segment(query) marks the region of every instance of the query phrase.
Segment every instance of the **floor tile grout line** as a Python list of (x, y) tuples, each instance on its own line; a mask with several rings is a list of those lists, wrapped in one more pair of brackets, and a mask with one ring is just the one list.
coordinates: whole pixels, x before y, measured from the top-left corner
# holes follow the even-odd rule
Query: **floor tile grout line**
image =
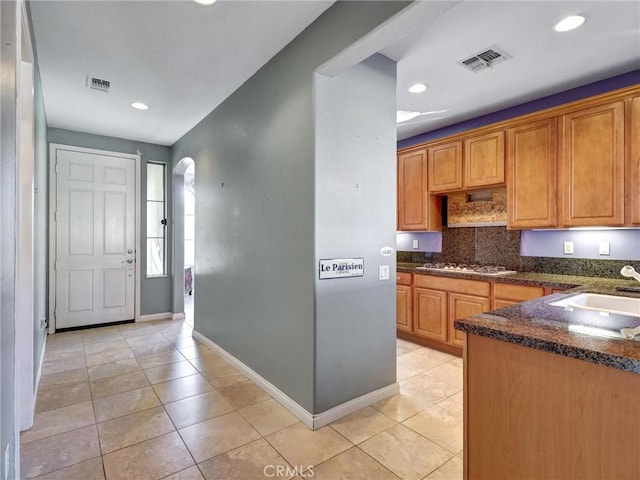
[(359, 445), (355, 445), (355, 449), (356, 448), (363, 453), (373, 460), (375, 462), (380, 465), (385, 469), (390, 472), (399, 479), (402, 480), (402, 477), (388, 467), (381, 463), (381, 462), (371, 455), (366, 451), (360, 447), (360, 443)]
[[(97, 425), (94, 420), (94, 423), (91, 423), (74, 428), (64, 431), (59, 432), (32, 440), (27, 442), (20, 441), (20, 447), (25, 446), (38, 441), (47, 439), (55, 436), (69, 433), (89, 427), (93, 425)], [(95, 415), (94, 418), (95, 421)]]
[[(186, 335), (178, 337), (173, 335), (171, 339), (162, 333), (164, 331), (155, 332), (163, 335), (171, 345), (172, 349), (177, 352), (183, 358), (192, 366), (196, 369), (197, 373), (180, 377), (166, 379), (153, 385), (146, 372), (150, 368), (154, 368), (169, 365), (178, 361), (182, 361), (183, 360), (172, 361), (144, 369), (137, 358), (147, 355), (136, 355), (133, 351), (133, 358), (135, 359), (138, 366), (143, 373), (149, 384), (145, 386), (146, 387), (151, 387), (163, 410), (170, 420), (173, 427), (174, 431), (178, 432), (180, 439), (187, 449), (193, 461), (193, 464), (197, 466), (201, 474), (204, 476), (199, 464), (195, 461), (191, 452), (186, 445), (181, 435), (179, 430), (171, 417), (168, 413), (166, 406), (171, 403), (183, 400), (206, 393), (208, 392), (201, 392), (186, 397), (165, 402), (165, 401), (159, 399), (154, 387), (158, 385), (190, 376), (200, 375), (211, 387), (213, 391), (220, 391), (202, 374), (208, 371), (213, 371), (216, 367), (200, 371), (196, 365), (200, 359), (206, 356), (206, 352), (203, 356), (202, 352), (197, 351), (197, 347), (200, 343), (196, 343), (193, 347), (184, 347), (184, 349), (189, 348), (194, 348), (195, 351), (191, 353), (198, 354), (192, 358), (188, 358), (184, 357), (184, 353), (178, 348), (176, 343), (179, 342), (179, 338), (187, 337)], [(426, 439), (443, 448), (452, 455), (450, 458), (437, 467), (431, 472), (426, 475), (426, 477), (445, 464), (451, 461), (461, 453), (459, 452), (452, 452), (447, 448), (441, 445), (437, 442), (416, 431), (404, 424), (406, 421), (422, 412), (428, 408), (435, 406), (453, 416), (455, 416), (455, 413), (445, 408), (439, 406), (438, 404), (447, 400), (460, 393), (460, 391), (457, 391), (435, 402), (430, 403), (429, 406), (422, 408), (419, 411), (400, 421), (381, 411), (374, 407), (373, 408), (379, 413), (390, 419), (394, 422), (394, 426), (400, 424), (414, 432), (421, 437)], [(416, 375), (424, 376), (430, 379), (445, 383), (453, 387), (458, 387), (458, 385), (435, 377), (432, 377), (426, 373), (428, 371), (446, 364), (450, 364), (457, 368), (461, 367), (452, 363), (459, 360), (456, 358), (451, 358), (448, 360), (439, 362), (438, 365), (432, 366), (424, 371), (416, 372)], [(121, 416), (105, 420), (102, 422), (98, 422), (96, 417), (95, 402), (103, 398), (107, 398), (110, 396), (128, 392), (136, 389), (130, 389), (110, 395), (106, 395), (102, 397), (93, 398), (94, 393), (91, 384), (92, 380), (89, 378), (88, 380), (93, 411), (95, 426), (96, 430), (98, 423), (102, 423), (128, 415), (130, 414), (120, 415)], [(235, 412), (249, 424), (254, 431), (258, 434), (260, 439), (264, 439), (280, 456), (284, 458), (281, 452), (279, 452), (277, 448), (268, 441), (265, 436), (260, 433), (247, 418), (242, 415), (239, 408), (232, 407), (234, 408), (230, 413)], [(346, 440), (350, 446), (347, 450), (355, 447), (357, 448), (371, 458), (378, 464), (382, 465), (385, 469), (390, 470), (366, 452), (365, 452), (359, 447), (367, 440), (364, 440), (358, 444), (355, 443), (345, 437), (330, 424), (329, 426), (333, 431)], [(83, 352), (85, 359), (85, 364), (84, 368), (87, 373), (90, 367), (86, 364), (87, 356), (86, 358), (87, 353), (84, 347), (84, 343), (80, 343), (83, 345)], [(220, 455), (236, 449), (241, 448), (257, 440), (251, 440), (253, 441), (248, 441), (243, 444), (232, 449), (226, 452), (222, 452)], [(246, 406), (247, 407), (266, 402), (274, 398), (270, 396), (267, 398)], [(316, 467), (334, 458), (344, 452), (345, 450), (329, 458), (324, 460), (316, 465)], [(289, 427), (287, 426), (269, 433), (269, 436)], [(137, 337), (139, 335), (132, 335), (127, 337), (122, 336), (124, 339)], [(420, 347), (404, 354), (411, 353), (420, 349)], [(106, 477), (106, 472), (104, 466), (104, 462), (102, 462), (103, 470)], [(214, 418), (225, 414), (215, 415), (210, 418)], [(140, 413), (140, 412), (149, 409), (145, 409), (134, 413)], [(439, 361), (431, 357), (428, 357), (435, 361)], [(398, 360), (402, 355), (397, 355)], [(113, 376), (103, 377), (101, 378), (109, 378)], [(60, 372), (51, 372), (55, 374)], [(186, 467), (184, 470), (192, 467)], [(101, 445), (99, 450), (102, 451)], [(46, 411), (51, 411), (56, 409), (48, 410)], [(209, 460), (208, 458), (202, 462)], [(392, 426), (387, 428), (394, 428)], [(144, 441), (150, 440), (148, 438)], [(86, 428), (84, 427), (77, 427), (80, 428)], [(99, 341), (94, 343), (100, 343)], [(84, 383), (83, 381), (78, 383)], [(58, 408), (64, 408), (63, 406)], [(157, 437), (151, 437), (156, 439)], [(131, 445), (137, 445), (137, 443)], [(104, 455), (100, 456), (104, 458)], [(145, 388), (143, 387), (137, 387), (140, 388)], [(203, 421), (210, 420), (208, 419)]]
[[(455, 456), (461, 452), (463, 450), (461, 450), (457, 452), (453, 452), (447, 447), (443, 445), (437, 441), (433, 439), (428, 437), (422, 433), (416, 430), (408, 425), (405, 425), (403, 421), (402, 423), (400, 424), (409, 429), (421, 437), (435, 444), (444, 449), (448, 452)], [(423, 412), (418, 412), (415, 416)], [(406, 419), (405, 421), (409, 420), (410, 419)], [(409, 417), (412, 418), (414, 417)]]

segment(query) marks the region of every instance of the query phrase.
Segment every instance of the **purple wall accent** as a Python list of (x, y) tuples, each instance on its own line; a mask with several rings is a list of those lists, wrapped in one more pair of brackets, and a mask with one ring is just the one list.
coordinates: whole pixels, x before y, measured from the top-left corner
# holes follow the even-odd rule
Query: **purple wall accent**
[[(611, 229), (609, 230), (534, 230), (521, 232), (521, 249), (520, 253), (522, 256), (568, 258), (576, 258), (610, 260), (619, 260), (640, 261), (640, 229)], [(610, 255), (599, 255), (599, 245), (601, 241), (608, 241), (610, 245)], [(574, 245), (574, 254), (563, 254), (564, 241), (572, 241)]]
[[(413, 233), (409, 232), (398, 232), (396, 235), (396, 247), (397, 251), (416, 252), (442, 252), (442, 232), (417, 232)], [(418, 240), (419, 247), (416, 249), (413, 248), (413, 240)]]
[(627, 73), (548, 96), (489, 114), (435, 130), (401, 140), (397, 144), (399, 149), (408, 147), (480, 127), (505, 120), (567, 103), (640, 83), (640, 70), (635, 70)]

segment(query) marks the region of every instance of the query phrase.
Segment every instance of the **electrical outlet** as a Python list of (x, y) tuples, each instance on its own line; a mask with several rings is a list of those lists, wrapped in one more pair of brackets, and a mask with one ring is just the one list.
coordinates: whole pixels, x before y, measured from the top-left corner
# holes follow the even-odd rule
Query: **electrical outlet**
[(416, 239), (415, 238), (412, 242), (412, 245), (413, 249), (418, 249), (419, 247), (419, 241)]
[(572, 241), (565, 241), (564, 244), (564, 254), (573, 254), (574, 252), (574, 246)]
[(599, 246), (599, 254), (602, 255), (610, 255), (610, 243), (607, 241), (600, 241)]

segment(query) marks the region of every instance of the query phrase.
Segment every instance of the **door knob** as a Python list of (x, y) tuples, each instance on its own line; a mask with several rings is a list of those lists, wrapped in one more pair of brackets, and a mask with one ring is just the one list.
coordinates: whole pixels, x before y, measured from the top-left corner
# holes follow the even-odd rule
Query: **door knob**
[(128, 259), (127, 258), (126, 263), (131, 264), (133, 263), (133, 259)]

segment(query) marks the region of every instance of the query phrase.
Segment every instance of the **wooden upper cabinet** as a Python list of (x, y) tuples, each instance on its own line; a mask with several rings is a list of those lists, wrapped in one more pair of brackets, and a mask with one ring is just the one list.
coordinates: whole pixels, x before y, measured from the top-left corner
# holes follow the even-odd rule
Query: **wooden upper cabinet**
[(427, 165), (427, 154), (426, 148), (398, 154), (398, 231), (408, 231), (441, 230), (441, 198), (429, 195), (427, 189), (427, 180), (428, 176)]
[(464, 139), (464, 165), (463, 169), (464, 173), (464, 188), (473, 188), (501, 184), (505, 182), (505, 170), (504, 166), (505, 160), (504, 131), (500, 130), (476, 136), (470, 137)]
[(556, 117), (517, 126), (507, 129), (507, 199), (508, 227), (514, 229), (556, 227), (557, 223), (557, 120)]
[(445, 192), (463, 189), (463, 178), (462, 174), (463, 164), (463, 154), (462, 141), (454, 142), (432, 146), (427, 148), (428, 156), (428, 184), (430, 192)]
[(620, 101), (591, 107), (562, 115), (562, 159), (559, 178), (562, 198), (561, 203), (561, 222), (563, 226), (624, 226), (624, 101)]
[(628, 217), (627, 224), (640, 225), (640, 96), (630, 98), (628, 102), (629, 109), (628, 120), (628, 158), (627, 164), (628, 172), (626, 186), (626, 193)]

